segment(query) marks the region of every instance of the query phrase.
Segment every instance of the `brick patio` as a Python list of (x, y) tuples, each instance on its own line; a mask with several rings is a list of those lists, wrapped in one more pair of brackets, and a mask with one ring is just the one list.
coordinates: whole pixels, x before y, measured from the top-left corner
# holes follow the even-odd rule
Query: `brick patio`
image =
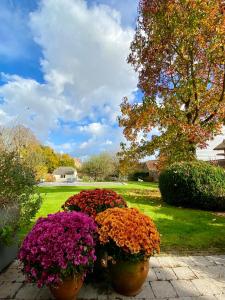
[[(190, 300), (194, 299), (211, 300), (225, 300), (225, 255), (219, 255), (217, 256), (188, 256), (184, 257), (172, 256), (163, 257), (165, 256), (153, 257), (150, 261), (150, 270), (142, 292), (132, 299), (176, 299)], [(39, 289), (33, 285), (24, 282), (24, 278), (19, 269), (17, 261), (15, 261), (10, 267), (0, 274), (0, 299), (16, 299), (43, 300), (52, 299), (50, 294), (47, 288)], [(102, 300), (131, 299), (117, 294), (110, 289), (106, 289), (101, 287), (89, 285), (84, 285), (79, 294), (78, 299), (97, 299)]]

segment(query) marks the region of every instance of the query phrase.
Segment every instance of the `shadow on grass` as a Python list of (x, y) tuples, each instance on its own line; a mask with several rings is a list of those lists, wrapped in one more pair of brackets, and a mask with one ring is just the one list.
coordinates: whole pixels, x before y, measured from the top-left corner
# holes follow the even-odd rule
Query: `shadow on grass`
[[(167, 204), (161, 200), (159, 191), (156, 189), (137, 189), (134, 185), (134, 188), (130, 188), (118, 187), (110, 188), (122, 195), (130, 207), (135, 207), (144, 213), (150, 216), (154, 221), (161, 235), (161, 248), (163, 253), (181, 253), (185, 254), (194, 253), (215, 253), (225, 253), (225, 218), (223, 217), (216, 216), (211, 212), (185, 208), (174, 207)], [(52, 213), (59, 210), (61, 206), (68, 197), (83, 190), (94, 189), (97, 187), (69, 187), (40, 187), (39, 191), (45, 194), (42, 208), (38, 215), (46, 215), (51, 212)], [(28, 230), (27, 228), (22, 230), (21, 235), (22, 237)]]

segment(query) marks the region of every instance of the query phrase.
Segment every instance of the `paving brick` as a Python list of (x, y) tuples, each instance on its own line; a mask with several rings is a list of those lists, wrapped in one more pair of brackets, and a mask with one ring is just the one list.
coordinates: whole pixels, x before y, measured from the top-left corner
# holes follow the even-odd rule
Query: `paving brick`
[(202, 266), (198, 266), (192, 267), (193, 272), (195, 273), (198, 278), (204, 278), (225, 279), (225, 266), (221, 265), (216, 265), (214, 266), (210, 266), (206, 267)]
[(184, 279), (182, 280), (195, 279), (196, 277), (196, 276), (192, 271), (190, 268), (186, 267), (176, 267), (178, 268), (173, 268), (174, 273), (176, 274), (177, 278), (181, 280)]
[(151, 257), (149, 261), (150, 265), (150, 268), (161, 267), (161, 265), (157, 257)]
[(170, 257), (157, 257), (159, 261), (161, 267), (173, 267), (173, 259)]
[(15, 283), (5, 282), (0, 285), (0, 299), (12, 299), (16, 293), (20, 288), (22, 285), (22, 283)]
[(155, 272), (155, 268), (152, 268), (150, 267), (147, 277), (147, 281), (153, 281), (157, 280), (157, 277)]
[(54, 299), (54, 298), (51, 293), (49, 289), (46, 287), (42, 288), (41, 288), (35, 298), (35, 300), (49, 300)]
[(168, 280), (177, 279), (177, 278), (172, 268), (155, 268), (154, 270), (156, 275), (159, 281), (160, 280)]
[(173, 267), (183, 267), (188, 266), (192, 263), (194, 262), (188, 257), (179, 256), (177, 257), (173, 257)]
[[(174, 298), (167, 298), (170, 300), (179, 300), (177, 299), (182, 300), (180, 299), (185, 300), (192, 300), (195, 298), (191, 297), (182, 297), (176, 298), (178, 297)], [(159, 300), (161, 299), (156, 299)], [(164, 300), (165, 300), (165, 299), (164, 298)]]
[(217, 295), (216, 298), (218, 300), (225, 300), (225, 294), (220, 294), (222, 295)]
[(128, 300), (137, 299), (139, 298), (130, 297), (126, 297), (122, 295), (117, 293), (114, 291), (112, 291), (108, 296), (108, 300)]
[(145, 284), (141, 292), (135, 297), (134, 296), (134, 300), (136, 298), (141, 299), (145, 298), (143, 299), (155, 299), (155, 297), (153, 293), (152, 289), (149, 283), (148, 283), (146, 284)]
[(25, 280), (25, 278), (21, 271), (15, 268), (8, 268), (6, 271), (0, 274), (0, 282), (24, 282)]
[[(191, 300), (195, 299), (192, 297), (180, 297), (178, 298), (167, 298), (170, 300), (179, 300), (177, 299), (182, 300), (180, 299), (185, 300)], [(158, 298), (157, 300), (159, 300)], [(165, 300), (165, 299), (164, 298), (164, 300)]]
[(192, 300), (217, 300), (216, 296), (209, 295), (207, 296), (203, 296), (192, 298)]
[(83, 285), (77, 297), (77, 299), (89, 299), (87, 300), (97, 299), (98, 297), (98, 293), (97, 289), (92, 286), (93, 285), (87, 284), (89, 285)]
[(20, 260), (14, 260), (14, 261), (9, 267), (9, 268), (16, 269), (21, 269), (21, 265), (19, 261)]
[(190, 280), (172, 280), (171, 283), (176, 291), (179, 297), (187, 297), (200, 296), (200, 293), (195, 286)]
[(208, 268), (209, 267), (203, 266), (195, 266), (191, 267), (191, 269), (198, 279), (199, 278), (207, 278), (209, 277)]
[(215, 265), (215, 262), (212, 261), (203, 256), (191, 256), (189, 257), (193, 260), (194, 264), (194, 265), (199, 266), (208, 266)]
[(156, 297), (157, 298), (165, 298), (176, 297), (177, 295), (175, 290), (171, 284), (170, 282), (166, 281), (154, 281), (150, 283), (154, 294)]
[(225, 255), (213, 255), (215, 256), (211, 255), (213, 256), (206, 256), (207, 259), (213, 262), (218, 265), (225, 265)]
[(194, 279), (192, 281), (196, 287), (199, 291), (201, 295), (205, 296), (210, 295), (214, 295), (218, 294), (218, 295), (222, 293), (220, 287), (216, 285), (215, 284), (212, 279)]
[(36, 299), (40, 291), (39, 290), (36, 286), (37, 285), (31, 284), (24, 284), (22, 288), (20, 288), (16, 295), (15, 299), (26, 300)]

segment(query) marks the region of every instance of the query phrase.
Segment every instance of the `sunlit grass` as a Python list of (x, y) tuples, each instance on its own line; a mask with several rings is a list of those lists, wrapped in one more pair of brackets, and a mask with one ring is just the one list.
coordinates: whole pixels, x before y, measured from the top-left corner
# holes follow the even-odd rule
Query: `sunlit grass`
[[(121, 186), (106, 186), (112, 189), (123, 195), (130, 207), (135, 207), (152, 218), (156, 224), (161, 236), (161, 246), (162, 252), (192, 252), (196, 253), (198, 252), (218, 253), (225, 252), (225, 217), (218, 216), (210, 212), (169, 206), (161, 201), (160, 194), (156, 184), (142, 183), (131, 183)], [(54, 213), (61, 210), (61, 206), (68, 197), (85, 189), (93, 189), (97, 187), (40, 187), (39, 189), (42, 194), (43, 200), (43, 205), (35, 217), (45, 216), (50, 213)], [(28, 229), (21, 230), (21, 237), (29, 230)]]

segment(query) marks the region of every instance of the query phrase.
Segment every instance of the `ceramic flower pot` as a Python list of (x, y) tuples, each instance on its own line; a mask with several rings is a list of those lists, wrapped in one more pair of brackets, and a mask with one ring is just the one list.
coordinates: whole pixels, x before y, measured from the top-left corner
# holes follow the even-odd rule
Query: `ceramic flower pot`
[(56, 300), (76, 300), (77, 295), (83, 284), (83, 280), (82, 276), (76, 276), (76, 277), (65, 280), (58, 286), (56, 287), (50, 287), (50, 290)]
[(120, 261), (115, 264), (111, 264), (110, 268), (110, 272), (112, 284), (115, 291), (119, 293), (120, 294), (127, 296), (135, 296), (140, 293), (141, 290), (144, 282), (145, 282), (149, 269), (149, 261), (147, 260), (148, 261), (132, 262), (124, 262)]

